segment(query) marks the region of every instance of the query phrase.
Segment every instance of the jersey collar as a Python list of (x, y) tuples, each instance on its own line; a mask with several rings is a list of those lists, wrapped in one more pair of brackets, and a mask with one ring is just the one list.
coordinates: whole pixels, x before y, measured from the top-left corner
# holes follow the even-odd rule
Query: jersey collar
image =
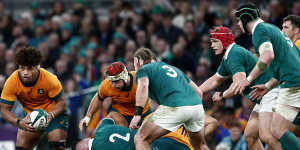
[(226, 60), (229, 53), (229, 52), (232, 48), (235, 43), (233, 43), (228, 46), (224, 55), (224, 59)]
[(34, 86), (37, 82), (39, 78), (40, 74), (40, 70), (38, 70), (38, 74), (36, 79), (34, 79), (36, 80), (30, 83), (25, 83), (22, 79), (20, 72), (18, 72), (18, 75), (19, 79), (25, 88), (26, 87), (30, 87)]
[(259, 18), (254, 24), (252, 30), (252, 34), (253, 34), (258, 24), (264, 22), (263, 20)]

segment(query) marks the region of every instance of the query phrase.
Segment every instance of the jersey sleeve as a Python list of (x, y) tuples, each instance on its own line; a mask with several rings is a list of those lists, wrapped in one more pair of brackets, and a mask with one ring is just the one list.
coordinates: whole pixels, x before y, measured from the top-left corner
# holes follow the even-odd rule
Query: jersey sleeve
[(100, 85), (98, 91), (98, 97), (100, 101), (101, 99), (101, 101), (105, 99), (107, 97), (106, 94), (107, 82), (105, 79)]
[(147, 66), (144, 66), (142, 67), (136, 72), (135, 77), (136, 83), (138, 83), (138, 79), (143, 77), (147, 77), (148, 79), (149, 74), (149, 70)]
[(5, 83), (5, 84), (2, 91), (0, 102), (3, 103), (11, 105), (15, 104), (14, 103), (17, 99), (16, 82), (14, 78), (10, 77), (9, 77)]
[(233, 56), (229, 58), (228, 62), (228, 66), (230, 69), (230, 73), (231, 71), (232, 76), (239, 72), (246, 72), (244, 64), (243, 59), (240, 59), (247, 56), (245, 56), (241, 53), (234, 53), (236, 54), (232, 55)]
[(63, 89), (61, 84), (57, 77), (52, 77), (54, 78), (50, 78), (50, 87), (48, 92), (48, 96), (49, 96), (51, 100), (57, 100), (63, 93)]
[(255, 30), (253, 37), (254, 35), (254, 39), (253, 43), (255, 48), (256, 46), (256, 50), (258, 54), (259, 52), (259, 48), (262, 43), (267, 42), (271, 42), (270, 36), (268, 36), (268, 33), (258, 25), (256, 31)]
[(228, 72), (226, 70), (225, 65), (223, 61), (223, 59), (217, 70), (217, 73), (216, 74), (220, 77), (225, 78), (229, 76)]
[(191, 79), (189, 78), (184, 74), (184, 79), (189, 83), (190, 83)]

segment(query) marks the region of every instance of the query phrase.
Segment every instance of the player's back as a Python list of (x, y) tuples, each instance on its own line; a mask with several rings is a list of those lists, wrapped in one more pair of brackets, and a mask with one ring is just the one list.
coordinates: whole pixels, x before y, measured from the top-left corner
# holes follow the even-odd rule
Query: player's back
[(152, 62), (154, 63), (147, 64), (143, 66), (137, 71), (136, 75), (136, 79), (143, 77), (148, 77), (149, 81), (149, 97), (154, 100), (155, 100), (161, 105), (169, 106), (173, 107), (182, 106), (190, 106), (197, 105), (202, 103), (201, 99), (190, 85), (189, 86), (190, 79), (187, 78), (184, 73), (177, 68), (173, 66), (167, 64), (163, 62)]
[(134, 137), (137, 131), (130, 131), (130, 129), (121, 126), (115, 125), (113, 119), (109, 119), (105, 118), (98, 127), (95, 134), (95, 138), (93, 141), (92, 146), (92, 150), (99, 150), (97, 149), (105, 150), (124, 149), (129, 150), (133, 150), (135, 149), (134, 142)]
[(254, 32), (252, 38), (254, 45), (255, 50), (258, 52), (259, 46), (264, 42), (268, 42), (268, 41), (272, 43), (274, 52), (274, 59), (271, 64), (270, 67), (273, 74), (279, 74), (280, 82), (283, 83), (281, 87), (285, 88), (289, 87), (300, 86), (300, 53), (294, 43), (278, 28), (271, 24), (265, 23), (259, 23), (256, 27)]
[[(97, 128), (95, 135), (95, 137), (92, 143), (92, 150), (135, 150), (134, 139), (135, 134), (136, 136), (137, 130), (130, 131), (130, 129), (122, 126), (115, 125), (114, 121), (112, 119), (106, 118), (105, 118)], [(183, 140), (179, 142), (176, 140), (174, 140), (175, 135), (172, 135), (172, 136), (160, 138), (154, 141), (151, 145), (151, 149), (154, 150), (167, 150), (171, 148), (171, 149), (176, 150), (185, 150), (190, 148), (186, 144), (187, 142)], [(178, 134), (176, 137), (179, 138)], [(173, 144), (171, 145), (168, 144)]]

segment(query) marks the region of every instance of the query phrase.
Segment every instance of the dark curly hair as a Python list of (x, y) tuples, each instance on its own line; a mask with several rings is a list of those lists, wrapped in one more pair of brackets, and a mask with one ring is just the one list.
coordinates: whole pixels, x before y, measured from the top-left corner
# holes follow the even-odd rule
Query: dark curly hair
[(39, 52), (36, 48), (32, 47), (24, 47), (21, 49), (16, 54), (16, 64), (18, 65), (32, 67), (40, 64), (41, 62), (42, 57), (40, 51)]

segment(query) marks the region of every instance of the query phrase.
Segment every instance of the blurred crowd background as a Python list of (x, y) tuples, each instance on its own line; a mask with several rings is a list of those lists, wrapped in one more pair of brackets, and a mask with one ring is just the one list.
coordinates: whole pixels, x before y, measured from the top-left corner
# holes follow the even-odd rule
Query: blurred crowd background
[[(56, 0), (41, 0), (37, 1), (25, 0), (0, 0), (0, 91), (9, 75), (17, 68), (14, 61), (15, 51), (26, 45), (35, 47), (41, 51), (43, 57), (41, 66), (57, 75), (63, 85), (70, 115), (70, 125), (68, 145), (71, 146), (84, 136), (78, 129), (78, 122), (83, 116), (93, 95), (104, 78), (106, 66), (115, 61), (120, 61), (127, 65), (129, 70), (134, 70), (133, 63), (133, 54), (139, 47), (147, 47), (153, 50), (161, 60), (179, 68), (187, 74), (197, 85), (201, 85), (206, 79), (215, 73), (223, 56), (216, 56), (210, 48), (209, 37), (209, 31), (216, 26), (227, 26), (233, 30), (236, 43), (241, 45), (254, 52), (251, 41), (251, 36), (242, 33), (237, 26), (232, 11), (247, 0), (242, 0)], [(220, 103), (214, 104), (211, 99), (213, 92), (205, 95), (203, 100), (207, 113), (215, 117), (219, 122), (219, 127), (212, 136), (206, 138), (210, 147), (224, 148), (223, 142), (228, 142), (242, 149), (247, 149), (242, 134), (250, 114), (253, 104), (244, 97), (238, 96)], [(300, 0), (251, 0), (261, 9), (261, 16), (264, 21), (274, 24), (281, 29), (282, 19), (289, 14), (300, 15)], [(7, 123), (0, 115), (0, 140), (16, 140), (16, 128)], [(18, 103), (13, 111), (20, 117), (25, 115)], [(223, 91), (231, 81), (229, 81), (216, 91)]]

